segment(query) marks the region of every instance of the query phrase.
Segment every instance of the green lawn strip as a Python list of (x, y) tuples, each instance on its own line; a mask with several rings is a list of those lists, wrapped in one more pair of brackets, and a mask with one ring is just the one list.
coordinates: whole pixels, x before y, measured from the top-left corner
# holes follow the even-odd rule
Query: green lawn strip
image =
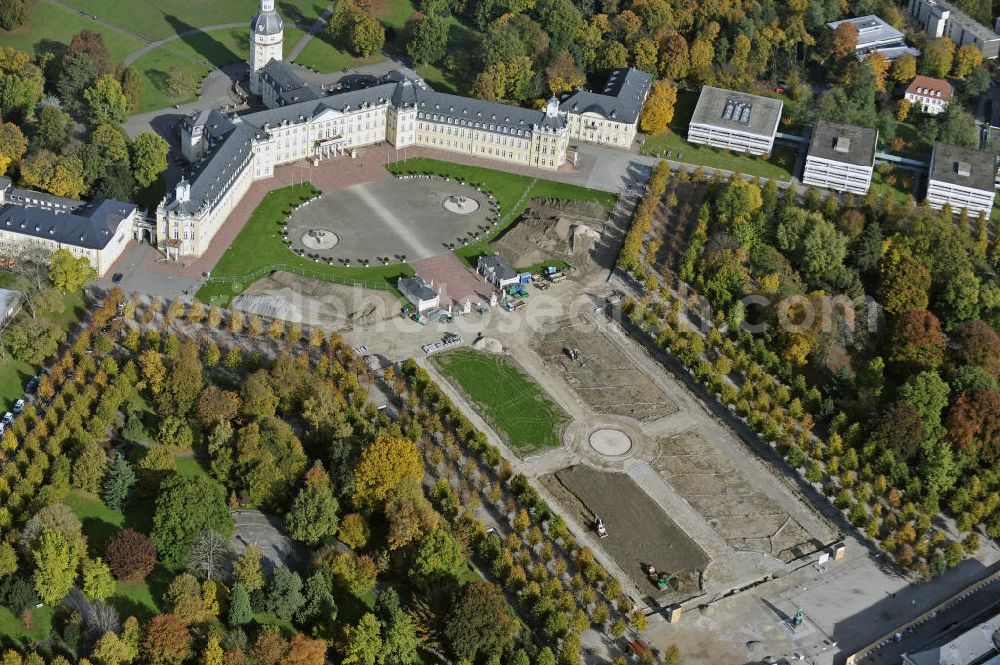
[(190, 477), (209, 476), (208, 468), (196, 457), (179, 455), (175, 457), (177, 473), (182, 476)]
[[(293, 637), (299, 632), (290, 620), (281, 619), (272, 614), (266, 613), (257, 613), (254, 618), (255, 622), (260, 626), (270, 626), (275, 628), (281, 635), (287, 639)], [(338, 611), (338, 620), (341, 614)]]
[[(895, 169), (887, 175), (883, 176), (877, 172), (873, 172), (871, 188), (884, 196), (895, 198), (898, 203), (904, 202), (912, 191), (912, 187), (914, 175), (911, 171), (898, 169)], [(895, 180), (891, 184), (886, 180)]]
[(196, 98), (196, 93), (184, 99), (171, 98), (167, 91), (167, 76), (171, 67), (178, 64), (186, 66), (194, 72), (200, 81), (214, 69), (246, 60), (249, 53), (247, 29), (231, 28), (187, 36), (167, 43), (145, 54), (132, 64), (143, 76), (144, 84), (138, 112), (143, 112), (167, 107), (177, 103), (192, 101)]
[(25, 25), (12, 31), (0, 30), (0, 45), (33, 54), (36, 44), (49, 40), (68, 44), (73, 36), (84, 29), (101, 34), (110, 54), (116, 62), (121, 62), (127, 55), (144, 46), (142, 41), (119, 30), (82, 17), (76, 12), (52, 0), (39, 0), (35, 5)]
[[(128, 27), (128, 29), (149, 39), (159, 39), (188, 30), (206, 26), (239, 22), (249, 22), (259, 9), (259, 0), (144, 0), (140, 2), (123, 2), (119, 0), (73, 0), (73, 5), (107, 22)], [(278, 10), (288, 24), (293, 24), (303, 17), (316, 17), (327, 5), (323, 0), (282, 0), (278, 5)]]
[(535, 382), (511, 361), (505, 357), (483, 355), (470, 350), (457, 350), (435, 358), (436, 365), (470, 398), (477, 408), (499, 431), (510, 445), (522, 454), (529, 454), (548, 448), (559, 446), (561, 430), (568, 417)]
[(11, 611), (5, 607), (0, 607), (0, 636), (15, 641), (37, 642), (49, 636), (52, 631), (52, 624), (55, 608), (48, 606), (44, 606), (40, 608), (30, 608), (31, 622), (31, 630), (26, 630), (21, 618), (13, 615)]
[(500, 205), (501, 215), (500, 222), (492, 234), (485, 236), (479, 241), (455, 250), (455, 254), (471, 266), (475, 264), (477, 257), (489, 251), (488, 243), (507, 228), (528, 206), (532, 198), (575, 200), (594, 200), (610, 208), (614, 206), (617, 199), (616, 194), (558, 182), (509, 173), (481, 167), (470, 166), (428, 158), (415, 158), (390, 164), (386, 167), (395, 174), (427, 173), (456, 179), (479, 186), (493, 195)]
[(288, 60), (291, 51), (306, 34), (306, 30), (298, 27), (294, 27), (290, 22), (286, 22), (283, 33), (283, 55), (284, 59)]
[(775, 147), (769, 159), (755, 157), (742, 153), (730, 152), (707, 146), (688, 143), (683, 135), (668, 130), (659, 134), (651, 135), (644, 140), (641, 152), (646, 155), (668, 158), (676, 161), (773, 179), (788, 182), (791, 178), (791, 170), (794, 166), (794, 152), (784, 147)]
[(295, 60), (295, 63), (321, 73), (332, 73), (382, 61), (382, 56), (377, 54), (368, 58), (360, 58), (334, 45), (330, 37), (325, 31), (313, 37)]
[(315, 192), (311, 185), (294, 185), (270, 192), (266, 195), (237, 237), (212, 270), (212, 278), (235, 278), (234, 281), (210, 281), (198, 291), (197, 297), (205, 303), (227, 305), (231, 299), (272, 269), (281, 269), (321, 280), (368, 288), (393, 289), (398, 276), (413, 274), (412, 268), (404, 264), (392, 264), (388, 266), (352, 267), (332, 266), (295, 255), (282, 241), (280, 235), (280, 222), (286, 218), (295, 204), (311, 197)]

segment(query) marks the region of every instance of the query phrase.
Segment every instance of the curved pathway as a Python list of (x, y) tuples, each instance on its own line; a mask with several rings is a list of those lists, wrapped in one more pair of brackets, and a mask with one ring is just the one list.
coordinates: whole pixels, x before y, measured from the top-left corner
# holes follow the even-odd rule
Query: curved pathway
[(248, 25), (248, 21), (241, 21), (223, 24), (219, 24), (195, 28), (160, 39), (151, 41), (145, 38), (142, 39), (148, 43), (145, 46), (130, 54), (124, 59), (123, 64), (126, 66), (130, 65), (142, 56), (159, 47), (182, 38), (196, 35), (202, 33), (207, 33), (218, 30), (241, 28)]
[(330, 2), (327, 6), (289, 53), (286, 59), (291, 62), (296, 60), (311, 40), (315, 36), (325, 29), (326, 24), (332, 14), (334, 8), (334, 4)]

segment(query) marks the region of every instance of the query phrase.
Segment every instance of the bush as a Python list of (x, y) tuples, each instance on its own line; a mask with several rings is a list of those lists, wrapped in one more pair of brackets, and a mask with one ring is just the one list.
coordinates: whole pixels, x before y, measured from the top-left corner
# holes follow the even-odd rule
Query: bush
[(109, 541), (105, 550), (105, 558), (108, 565), (117, 579), (124, 581), (135, 581), (144, 580), (152, 571), (156, 564), (157, 552), (156, 547), (148, 537), (139, 532), (129, 528), (118, 532)]

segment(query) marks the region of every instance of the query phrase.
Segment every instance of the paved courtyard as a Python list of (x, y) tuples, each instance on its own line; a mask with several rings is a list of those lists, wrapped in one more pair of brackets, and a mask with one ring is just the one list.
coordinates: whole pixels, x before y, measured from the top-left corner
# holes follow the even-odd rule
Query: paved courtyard
[[(361, 183), (328, 193), (296, 210), (289, 218), (287, 227), (291, 248), (342, 263), (349, 261), (356, 265), (365, 259), (377, 264), (380, 257), (388, 257), (392, 262), (420, 260), (448, 251), (450, 245), (460, 246), (491, 227), (495, 214), (488, 196), (474, 187), (439, 178), (410, 178)], [(313, 238), (308, 234), (313, 231), (324, 233), (323, 238)], [(336, 242), (330, 247), (322, 246), (328, 239)], [(459, 200), (465, 204), (463, 208), (455, 207)]]

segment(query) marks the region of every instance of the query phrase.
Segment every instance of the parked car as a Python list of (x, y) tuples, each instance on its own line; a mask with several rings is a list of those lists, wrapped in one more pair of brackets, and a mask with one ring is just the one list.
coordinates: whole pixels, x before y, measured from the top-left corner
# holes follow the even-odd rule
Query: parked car
[(123, 278), (123, 274), (119, 272), (120, 273), (115, 273), (112, 277), (111, 281), (116, 284), (120, 282)]
[(2, 422), (5, 426), (10, 425), (14, 418), (14, 414), (10, 412), (6, 412), (2, 418)]
[(15, 403), (13, 407), (13, 413), (18, 414), (22, 411), (26, 403), (24, 399), (18, 399)]
[(40, 376), (33, 376), (28, 382), (26, 386), (26, 392), (30, 394), (34, 392), (37, 388), (40, 380)]

